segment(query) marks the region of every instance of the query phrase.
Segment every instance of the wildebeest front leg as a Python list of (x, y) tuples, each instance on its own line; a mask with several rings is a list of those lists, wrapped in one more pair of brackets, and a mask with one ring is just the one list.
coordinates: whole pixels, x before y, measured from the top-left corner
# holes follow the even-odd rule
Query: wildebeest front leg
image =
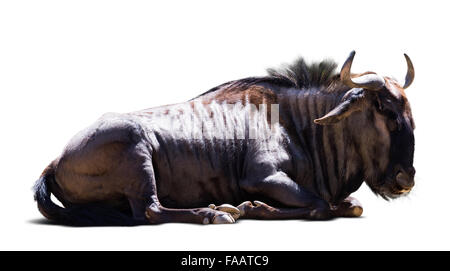
[(214, 224), (226, 224), (233, 223), (236, 221), (231, 214), (226, 212), (216, 210), (207, 207), (203, 208), (185, 209), (178, 209), (166, 208), (162, 206), (158, 203), (152, 203), (147, 209), (145, 214), (147, 218), (151, 224), (170, 223), (179, 223)]
[(151, 199), (150, 203), (145, 211), (145, 215), (147, 219), (150, 224), (173, 223), (178, 223), (215, 224), (227, 224), (236, 222), (233, 215), (225, 210), (216, 210), (212, 208), (208, 207), (201, 208), (183, 209), (167, 208), (162, 206), (159, 201), (156, 194), (150, 197)]
[(260, 202), (256, 202), (255, 206), (248, 202), (241, 204), (239, 209), (243, 212), (242, 218), (277, 219), (303, 218), (310, 219), (325, 219), (331, 217), (331, 211), (328, 203), (309, 192), (301, 187), (291, 179), (283, 172), (276, 172), (276, 173), (259, 180), (255, 178), (244, 180), (241, 184), (241, 188), (255, 197), (259, 195), (266, 197), (278, 202), (287, 208), (276, 208)]

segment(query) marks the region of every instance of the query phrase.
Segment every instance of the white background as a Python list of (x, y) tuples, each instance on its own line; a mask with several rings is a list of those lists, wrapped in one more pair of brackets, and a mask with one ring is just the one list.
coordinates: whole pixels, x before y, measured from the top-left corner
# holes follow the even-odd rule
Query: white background
[[(450, 214), (447, 207), (450, 184), (448, 174), (448, 114), (449, 42), (448, 27), (450, 23), (446, 1), (326, 1), (290, 2), (278, 1), (165, 1), (135, 1), (1, 1), (0, 6), (0, 113), (1, 120), (0, 161), (1, 168), (0, 213), (0, 249), (19, 250), (86, 250), (132, 250), (308, 250), (449, 249)], [(46, 225), (33, 200), (31, 187), (46, 165), (58, 155), (71, 136), (106, 112), (126, 112), (165, 104), (185, 101), (221, 83), (242, 77), (264, 75), (265, 69), (289, 62), (302, 55), (313, 61), (328, 57), (341, 64), (353, 48), (357, 51), (353, 71), (371, 70), (403, 80), (407, 68), (402, 53), (408, 52), (416, 68), (416, 80), (407, 91), (416, 121), (416, 187), (409, 197), (387, 202), (373, 195), (365, 185), (354, 195), (364, 204), (364, 215), (358, 219), (338, 219), (326, 222), (288, 221), (242, 221), (233, 225), (206, 226), (173, 224), (155, 226), (79, 228)]]

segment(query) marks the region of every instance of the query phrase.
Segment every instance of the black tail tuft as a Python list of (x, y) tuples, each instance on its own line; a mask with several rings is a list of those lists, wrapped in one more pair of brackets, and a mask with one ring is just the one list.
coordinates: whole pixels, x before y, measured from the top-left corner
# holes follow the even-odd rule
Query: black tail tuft
[(34, 192), (34, 198), (37, 203), (39, 211), (48, 219), (53, 221), (59, 224), (75, 226), (130, 226), (144, 224), (144, 221), (137, 221), (130, 216), (110, 207), (98, 204), (75, 205), (65, 208), (60, 207), (51, 200), (51, 189), (54, 178), (53, 170), (48, 167), (36, 182), (33, 188)]
[(53, 174), (49, 174), (45, 172), (36, 182), (33, 188), (34, 192), (34, 198), (37, 202), (39, 211), (48, 219), (56, 222), (65, 223), (69, 223), (65, 210), (61, 207), (55, 204), (51, 199), (51, 193), (49, 187), (49, 179), (53, 178)]

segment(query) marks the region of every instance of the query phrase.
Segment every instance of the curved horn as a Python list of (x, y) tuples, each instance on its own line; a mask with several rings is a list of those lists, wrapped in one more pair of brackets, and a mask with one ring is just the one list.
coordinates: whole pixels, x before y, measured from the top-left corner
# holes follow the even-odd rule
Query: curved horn
[(412, 83), (414, 79), (415, 75), (414, 67), (411, 60), (407, 54), (404, 54), (407, 64), (407, 73), (405, 77), (405, 82), (403, 88), (404, 89), (408, 88)]
[(362, 88), (372, 90), (378, 90), (384, 86), (385, 82), (383, 78), (375, 74), (368, 74), (358, 77), (353, 80), (351, 78), (351, 68), (353, 60), (355, 55), (355, 51), (352, 51), (342, 67), (340, 74), (340, 78), (343, 83), (348, 86), (352, 88)]

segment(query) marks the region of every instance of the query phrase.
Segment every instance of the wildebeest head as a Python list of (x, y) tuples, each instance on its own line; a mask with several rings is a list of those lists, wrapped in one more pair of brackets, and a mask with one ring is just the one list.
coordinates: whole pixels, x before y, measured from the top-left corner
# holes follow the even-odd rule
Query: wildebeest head
[(386, 199), (395, 198), (409, 193), (414, 185), (415, 170), (413, 166), (414, 146), (414, 123), (411, 113), (410, 106), (405, 94), (404, 90), (411, 85), (414, 78), (414, 69), (410, 58), (405, 54), (408, 69), (403, 87), (390, 77), (382, 77), (372, 72), (368, 72), (353, 76), (350, 71), (355, 52), (353, 50), (341, 69), (340, 80), (351, 89), (347, 91), (338, 105), (324, 116), (315, 120), (315, 124), (330, 125), (339, 123), (345, 119), (346, 125), (350, 127), (362, 147), (358, 150), (365, 166), (365, 180), (372, 191)]

